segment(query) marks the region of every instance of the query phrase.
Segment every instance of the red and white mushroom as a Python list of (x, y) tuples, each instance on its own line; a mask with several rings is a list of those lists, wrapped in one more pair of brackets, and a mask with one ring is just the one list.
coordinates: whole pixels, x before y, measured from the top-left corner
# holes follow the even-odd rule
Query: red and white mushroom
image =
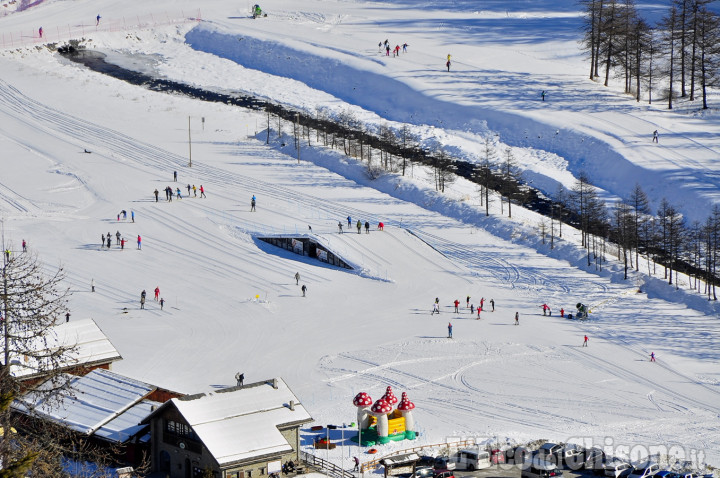
[(362, 430), (368, 428), (369, 424), (369, 409), (373, 403), (372, 398), (365, 392), (359, 392), (353, 400), (353, 404), (358, 408), (357, 418), (358, 424), (358, 429)]
[(394, 409), (387, 401), (381, 398), (374, 403), (370, 410), (373, 415), (377, 417), (376, 431), (379, 438), (383, 437), (388, 438), (388, 414)]
[(388, 402), (391, 406), (394, 406), (398, 401), (397, 397), (394, 394), (391, 386), (388, 386), (385, 393), (381, 398)]
[(410, 401), (408, 397), (406, 392), (403, 392), (401, 398), (400, 403), (397, 408), (397, 410), (401, 411), (402, 415), (405, 419), (405, 427), (406, 431), (414, 432), (414, 420), (412, 415), (412, 411), (415, 407), (414, 403)]

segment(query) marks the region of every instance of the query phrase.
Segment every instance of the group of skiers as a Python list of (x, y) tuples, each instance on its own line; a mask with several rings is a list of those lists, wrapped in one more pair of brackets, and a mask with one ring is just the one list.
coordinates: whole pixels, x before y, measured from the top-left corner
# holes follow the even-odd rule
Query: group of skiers
[[(172, 187), (168, 186), (164, 189), (166, 196), (166, 201), (171, 202), (174, 196), (178, 199), (182, 199), (182, 192), (179, 186), (174, 191)], [(191, 190), (193, 194), (193, 197), (197, 197), (198, 188), (194, 184), (191, 186), (188, 182), (187, 187), (187, 197), (191, 197)], [(205, 191), (203, 185), (200, 185), (199, 189), (201, 198), (206, 198)], [(157, 203), (159, 200), (159, 192), (156, 188), (153, 193)]]
[[(160, 310), (163, 310), (164, 306), (164, 298), (160, 297), (160, 291), (159, 286), (156, 286), (154, 293), (154, 300), (160, 304)], [(147, 290), (143, 289), (140, 296), (140, 309), (145, 309), (146, 295), (146, 291)]]
[[(307, 287), (304, 283), (301, 287), (302, 296), (305, 297), (306, 297)], [(297, 273), (293, 276), (296, 280), (296, 285), (299, 285), (300, 276), (299, 272), (295, 272)]]
[[(362, 228), (363, 228), (363, 224), (361, 220), (356, 221), (357, 234), (361, 234)], [(366, 234), (369, 234), (370, 226), (369, 221), (365, 221), (364, 226)], [(343, 222), (339, 220), (338, 225), (338, 231), (341, 235), (343, 232)], [(347, 225), (348, 231), (352, 226), (352, 219), (349, 215), (347, 218)], [(377, 230), (384, 230), (384, 222), (379, 222), (377, 226)]]
[[(127, 211), (123, 209), (117, 215), (117, 221), (120, 221), (120, 216), (124, 217), (123, 218), (123, 220), (127, 220)], [(135, 223), (135, 215), (134, 211), (131, 210), (131, 222)]]
[[(112, 235), (109, 231), (106, 235), (101, 233), (101, 248), (107, 247), (107, 249), (110, 249), (112, 245)], [(116, 245), (120, 247), (120, 249), (124, 249), (125, 244), (127, 241), (121, 234), (118, 229), (115, 234), (116, 241)], [(138, 249), (140, 249), (141, 241), (141, 237), (139, 234), (137, 237), (138, 245)]]
[[(484, 309), (485, 303), (484, 297), (481, 297), (479, 305), (476, 309), (474, 303), (470, 303), (471, 296), (469, 294), (466, 298), (466, 308), (470, 310), (470, 314), (474, 314), (477, 310), (477, 319), (480, 319), (481, 313)], [(436, 297), (431, 314), (440, 313), (439, 306), (439, 298)], [(453, 303), (455, 313), (460, 313), (459, 309), (460, 303), (460, 299), (455, 299)], [(491, 312), (495, 312), (495, 301), (491, 298), (488, 302), (491, 308)]]
[[(388, 39), (383, 42), (378, 42), (378, 52), (382, 52), (384, 49), (386, 56), (390, 56), (391, 48), (390, 43)], [(396, 45), (392, 50), (393, 54), (393, 58), (399, 56), (401, 47), (400, 45)], [(403, 43), (402, 48), (402, 53), (407, 53), (407, 47), (410, 46), (406, 43)]]

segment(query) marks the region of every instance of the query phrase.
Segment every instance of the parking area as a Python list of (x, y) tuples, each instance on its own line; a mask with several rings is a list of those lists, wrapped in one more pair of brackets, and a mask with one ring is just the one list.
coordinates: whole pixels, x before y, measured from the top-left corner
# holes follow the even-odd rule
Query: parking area
[[(506, 464), (502, 465), (496, 465), (482, 470), (470, 471), (455, 471), (454, 474), (456, 478), (520, 478), (521, 472), (519, 465)], [(562, 478), (597, 478), (597, 476), (591, 472), (582, 470), (577, 471), (568, 469), (562, 469)]]

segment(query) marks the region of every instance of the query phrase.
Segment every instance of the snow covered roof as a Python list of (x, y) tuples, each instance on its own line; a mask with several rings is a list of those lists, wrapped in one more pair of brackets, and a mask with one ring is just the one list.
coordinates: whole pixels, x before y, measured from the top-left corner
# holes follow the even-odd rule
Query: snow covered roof
[[(56, 394), (62, 397), (61, 401), (43, 396), (37, 392), (30, 392), (12, 404), (15, 410), (29, 414), (31, 407), (41, 416), (59, 423), (75, 431), (89, 435), (96, 433), (99, 437), (111, 440), (125, 441), (132, 433), (137, 432), (136, 426), (151, 412), (151, 407), (158, 403), (142, 399), (155, 390), (154, 386), (102, 369), (96, 369), (84, 376), (71, 378), (68, 389), (60, 391)], [(51, 387), (48, 381), (39, 387)]]
[[(47, 338), (50, 349), (65, 347), (75, 347), (74, 353), (68, 353), (64, 362), (60, 364), (62, 369), (67, 368), (113, 362), (122, 358), (108, 338), (97, 325), (93, 319), (89, 318), (69, 322), (65, 322), (55, 326), (48, 332)], [(24, 357), (14, 357), (11, 361), (11, 374), (17, 378), (30, 378), (41, 374), (36, 364)], [(45, 347), (39, 339), (37, 347)]]
[[(144, 400), (134, 405), (127, 410), (98, 429), (93, 435), (111, 441), (122, 443), (135, 435), (147, 426), (140, 424), (144, 418), (151, 414), (153, 410), (161, 406), (160, 402), (149, 400)], [(141, 441), (146, 441), (150, 438), (147, 434)]]
[(265, 455), (290, 451), (292, 447), (280, 432), (278, 427), (311, 422), (312, 418), (283, 380), (278, 378), (272, 380), (171, 400), (165, 403), (162, 408), (172, 405), (176, 407), (219, 464), (224, 465)]

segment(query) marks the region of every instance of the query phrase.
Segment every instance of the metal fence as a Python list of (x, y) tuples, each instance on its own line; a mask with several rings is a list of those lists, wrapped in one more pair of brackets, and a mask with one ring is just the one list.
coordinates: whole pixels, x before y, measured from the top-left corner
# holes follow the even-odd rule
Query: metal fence
[(308, 465), (320, 470), (333, 478), (356, 478), (355, 474), (349, 471), (343, 469), (335, 464), (322, 459), (314, 455), (300, 450), (300, 458)]
[(73, 39), (81, 39), (100, 32), (127, 32), (140, 29), (146, 29), (158, 26), (179, 24), (202, 21), (201, 13), (199, 9), (195, 11), (157, 12), (145, 15), (138, 15), (130, 17), (114, 18), (96, 20), (92, 19), (65, 25), (37, 25), (37, 29), (26, 31), (2, 32), (2, 45), (3, 49), (64, 42)]

